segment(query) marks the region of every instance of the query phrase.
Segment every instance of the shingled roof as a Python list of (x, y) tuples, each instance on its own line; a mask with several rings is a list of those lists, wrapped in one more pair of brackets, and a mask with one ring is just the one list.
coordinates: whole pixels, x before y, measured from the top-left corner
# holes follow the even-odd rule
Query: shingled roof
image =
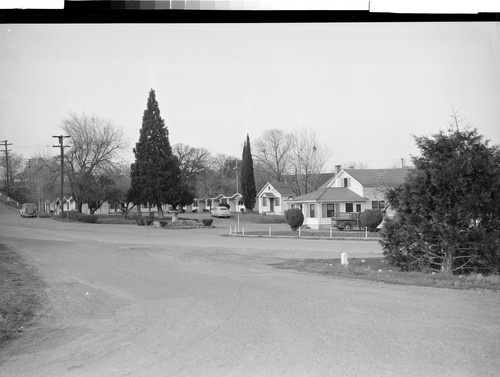
[(274, 181), (270, 181), (272, 182), (267, 182), (269, 183), (284, 197), (295, 196), (295, 194), (288, 184), (284, 182)]
[(294, 199), (294, 201), (318, 201), (341, 202), (363, 202), (367, 199), (357, 194), (348, 188), (342, 187), (328, 187), (306, 194), (300, 196)]
[(391, 169), (343, 169), (346, 173), (366, 187), (395, 187), (405, 182), (405, 178), (409, 171), (409, 169), (399, 168), (395, 168)]

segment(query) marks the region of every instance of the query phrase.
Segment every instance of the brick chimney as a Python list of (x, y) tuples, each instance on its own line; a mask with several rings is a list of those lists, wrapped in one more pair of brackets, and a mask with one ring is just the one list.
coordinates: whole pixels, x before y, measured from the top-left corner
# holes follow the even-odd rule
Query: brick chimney
[(335, 174), (338, 174), (339, 173), (341, 169), (341, 165), (335, 165)]

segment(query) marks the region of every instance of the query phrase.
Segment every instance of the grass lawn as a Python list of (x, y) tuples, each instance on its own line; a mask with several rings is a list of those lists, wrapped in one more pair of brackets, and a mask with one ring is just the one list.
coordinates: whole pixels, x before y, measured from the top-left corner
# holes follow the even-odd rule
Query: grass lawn
[(351, 258), (347, 266), (341, 265), (340, 259), (320, 259), (290, 260), (272, 265), (276, 268), (283, 269), (288, 269), (331, 276), (368, 280), (401, 285), (410, 285), (442, 288), (463, 289), (479, 288), (481, 289), (500, 290), (500, 275), (496, 275), (484, 276), (480, 274), (475, 274), (464, 276), (447, 276), (437, 273), (434, 274), (426, 272), (408, 272), (400, 271), (397, 267), (389, 265), (384, 258), (369, 258), (363, 259), (355, 258)]
[[(258, 213), (248, 212), (240, 214), (240, 220), (242, 224), (275, 224), (286, 223), (284, 216), (272, 215), (261, 215)], [(99, 215), (97, 223), (106, 224), (137, 224), (135, 218), (125, 218), (120, 215)], [(196, 213), (186, 212), (178, 215), (179, 220), (191, 220), (196, 219), (200, 221), (203, 219), (210, 219), (211, 217), (210, 212), (202, 212)], [(163, 220), (171, 221), (171, 216), (166, 212)], [(235, 220), (237, 217), (237, 213), (232, 213), (229, 220)], [(147, 217), (147, 213), (144, 213), (143, 217)], [(159, 220), (156, 216), (155, 220)]]
[(35, 274), (32, 268), (22, 261), (20, 257), (0, 243), (0, 349), (6, 341), (21, 333), (33, 318), (37, 309), (41, 306), (43, 290), (43, 283)]

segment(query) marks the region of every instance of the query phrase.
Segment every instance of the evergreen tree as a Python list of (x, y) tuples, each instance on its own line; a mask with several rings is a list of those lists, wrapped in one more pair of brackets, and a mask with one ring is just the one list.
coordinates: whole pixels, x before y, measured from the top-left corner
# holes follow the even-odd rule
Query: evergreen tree
[(244, 145), (242, 157), (242, 161), (240, 181), (241, 182), (243, 201), (245, 206), (247, 210), (253, 210), (256, 200), (256, 191), (254, 175), (253, 161), (251, 152), (250, 139), (247, 133), (247, 139)]
[(390, 261), (406, 269), (430, 268), (443, 271), (444, 273), (476, 271), (500, 271), (500, 150), (497, 146), (490, 147), (475, 130), (458, 131), (450, 130), (447, 134), (442, 132), (430, 138), (417, 136), (416, 141), (423, 155), (413, 159), (415, 168), (411, 170), (404, 184), (388, 191), (387, 198), (396, 214), (393, 220), (388, 220), (382, 231), (384, 253)]
[(189, 190), (187, 185), (182, 182), (180, 164), (178, 158), (173, 155), (169, 140), (169, 134), (161, 115), (155, 95), (155, 91), (151, 88), (147, 104), (147, 108), (144, 112), (139, 140), (134, 148), (135, 162), (131, 166), (131, 187), (128, 193), (128, 200), (138, 204), (151, 203), (157, 205), (159, 217), (163, 217), (162, 204), (170, 204), (175, 208), (179, 205), (185, 205), (192, 202), (193, 196)]

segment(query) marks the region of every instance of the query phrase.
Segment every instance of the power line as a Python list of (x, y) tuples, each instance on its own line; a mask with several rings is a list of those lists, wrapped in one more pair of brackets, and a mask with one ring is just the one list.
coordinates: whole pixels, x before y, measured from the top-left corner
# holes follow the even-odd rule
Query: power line
[(9, 150), (7, 148), (8, 145), (12, 145), (12, 143), (8, 143), (8, 140), (5, 140), (0, 143), (3, 143), (5, 148), (3, 152), (5, 153), (6, 163), (6, 193), (8, 197), (9, 195), (9, 180), (10, 182), (9, 175), (8, 152), (12, 150)]
[(63, 143), (63, 139), (65, 138), (69, 138), (69, 136), (60, 135), (58, 136), (53, 136), (53, 138), (58, 138), (59, 140), (59, 145), (53, 145), (53, 147), (58, 148), (60, 148), (61, 158), (61, 196), (60, 200), (61, 208), (61, 221), (64, 217), (63, 218), (64, 208), (63, 204), (64, 186), (64, 148), (70, 146), (64, 146)]

